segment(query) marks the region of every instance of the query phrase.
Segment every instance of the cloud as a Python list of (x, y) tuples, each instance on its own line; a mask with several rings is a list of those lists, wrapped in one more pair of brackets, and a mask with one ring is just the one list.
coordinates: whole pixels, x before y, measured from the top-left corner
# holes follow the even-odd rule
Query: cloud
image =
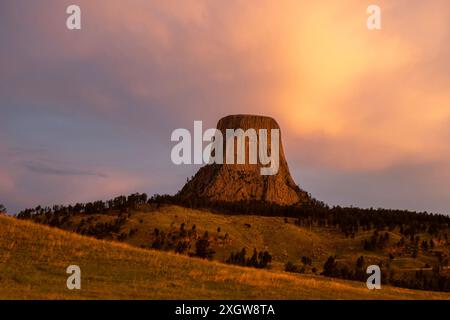
[(0, 192), (3, 196), (8, 192), (10, 192), (14, 190), (15, 186), (15, 180), (13, 176), (9, 173), (5, 171), (2, 169), (0, 169)]
[[(305, 28), (294, 28), (292, 32), (298, 40), (294, 45), (288, 47), (285, 68), (288, 77), (279, 96), (279, 103), (283, 120), (301, 139), (310, 136), (322, 136), (330, 140), (344, 142), (338, 145), (342, 152), (334, 155), (335, 162), (345, 162), (347, 166), (361, 166), (361, 157), (355, 157), (353, 161), (340, 158), (345, 153), (356, 152), (364, 155), (364, 166), (369, 167), (389, 166), (408, 154), (423, 155), (438, 154), (438, 150), (449, 143), (443, 138), (435, 134), (450, 116), (448, 87), (450, 83), (449, 73), (450, 64), (444, 61), (449, 52), (450, 31), (445, 25), (449, 17), (449, 3), (444, 1), (420, 2), (409, 3), (381, 1), (383, 28), (380, 32), (371, 32), (360, 25), (365, 21), (361, 15), (365, 4), (351, 0), (345, 4), (333, 2), (326, 6), (319, 2), (301, 20)], [(379, 146), (389, 151), (383, 155)], [(376, 146), (371, 153), (371, 146)]]
[(38, 173), (51, 175), (72, 176), (95, 176), (103, 178), (109, 177), (103, 173), (76, 169), (70, 168), (53, 168), (48, 166), (44, 164), (34, 163), (26, 163), (25, 166), (27, 169), (33, 172)]
[(315, 196), (320, 195), (322, 199), (326, 198), (328, 203), (336, 205), (402, 209), (443, 213), (450, 214), (448, 202), (448, 195), (450, 191), (450, 187), (447, 183), (450, 177), (450, 171), (446, 162), (412, 162), (407, 160), (402, 163), (397, 164), (381, 169), (356, 171), (352, 170), (328, 170), (318, 167), (301, 168), (295, 171), (295, 177)]
[(16, 213), (26, 207), (34, 207), (38, 205), (68, 204), (70, 203), (92, 201), (100, 199), (107, 199), (122, 194), (128, 194), (134, 192), (141, 192), (153, 184), (153, 181), (148, 181), (146, 175), (123, 171), (115, 166), (109, 167), (105, 164), (101, 167), (95, 166), (90, 169), (85, 169), (87, 163), (77, 162), (78, 168), (74, 167), (74, 159), (67, 160), (59, 153), (53, 152), (45, 148), (12, 147), (6, 143), (6, 139), (2, 139), (0, 145), (0, 152), (3, 160), (0, 167), (0, 185), (1, 203), (5, 204), (11, 213)]

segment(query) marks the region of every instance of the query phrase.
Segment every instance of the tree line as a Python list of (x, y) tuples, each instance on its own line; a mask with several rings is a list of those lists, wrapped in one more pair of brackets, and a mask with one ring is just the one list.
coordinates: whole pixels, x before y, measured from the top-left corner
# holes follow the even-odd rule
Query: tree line
[(148, 196), (144, 193), (134, 193), (127, 196), (122, 195), (106, 201), (98, 201), (83, 203), (77, 203), (73, 205), (57, 205), (50, 207), (46, 207), (38, 206), (34, 208), (29, 208), (21, 211), (16, 215), (20, 219), (29, 219), (46, 224), (52, 224), (57, 227), (59, 219), (67, 219), (66, 216), (77, 215), (86, 215), (108, 213), (112, 211), (123, 212), (127, 212), (130, 210), (136, 209), (139, 205), (143, 205), (148, 203)]
[(295, 218), (294, 224), (304, 227), (310, 227), (314, 226), (338, 228), (346, 237), (353, 236), (358, 232), (375, 229), (380, 230), (393, 230), (397, 227), (404, 236), (414, 236), (419, 233), (426, 232), (432, 236), (438, 236), (441, 231), (446, 231), (450, 226), (450, 217), (440, 214), (393, 209), (373, 208), (368, 209), (353, 207), (329, 206), (322, 202), (312, 198), (308, 203), (290, 205), (286, 206), (260, 201), (212, 201), (208, 199), (196, 198), (182, 198), (178, 195), (155, 195), (149, 199), (149, 203), (153, 203), (158, 205), (171, 204), (192, 208), (204, 208), (213, 212), (225, 214), (291, 217)]
[[(380, 261), (376, 264), (380, 267), (381, 273), (381, 283), (388, 284), (398, 287), (413, 289), (450, 292), (450, 278), (444, 270), (448, 264), (448, 260), (443, 256), (438, 257), (438, 262), (433, 266), (425, 269), (431, 269), (427, 271), (422, 268), (416, 271), (407, 273), (403, 273), (401, 277), (397, 277), (394, 270), (392, 270), (389, 262), (385, 263)], [(323, 270), (321, 274), (324, 276), (356, 281), (366, 281), (368, 277), (366, 269), (369, 264), (362, 255), (356, 261), (353, 267), (343, 264), (338, 263), (335, 256), (330, 256), (323, 265)]]
[(246, 257), (246, 252), (247, 254), (245, 247), (240, 251), (231, 253), (230, 256), (226, 261), (226, 263), (231, 264), (249, 267), (258, 268), (262, 269), (263, 268), (267, 268), (269, 264), (272, 260), (272, 255), (270, 255), (268, 251), (260, 251), (258, 252), (255, 248), (251, 257)]

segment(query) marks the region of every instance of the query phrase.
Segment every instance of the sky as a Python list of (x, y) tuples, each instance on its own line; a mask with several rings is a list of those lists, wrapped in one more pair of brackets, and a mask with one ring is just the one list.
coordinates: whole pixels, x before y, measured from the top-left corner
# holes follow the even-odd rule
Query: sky
[[(176, 128), (193, 129), (193, 120), (203, 120), (205, 128), (212, 128), (224, 115), (246, 113), (273, 116), (281, 126), (284, 147), (291, 173), (297, 183), (315, 197), (330, 204), (407, 209), (450, 214), (450, 2), (446, 0), (342, 0), (312, 1), (290, 0), (236, 0), (222, 1), (200, 0), (129, 0), (70, 0), (1, 0), (0, 5), (0, 200), (12, 214), (28, 207), (91, 201), (135, 192), (158, 193), (176, 193), (199, 168), (193, 165), (176, 166), (170, 161), (171, 133)], [(72, 4), (80, 5), (82, 15), (82, 30), (71, 31), (66, 28), (66, 7)], [(368, 30), (366, 9), (372, 3), (381, 7), (382, 30)]]

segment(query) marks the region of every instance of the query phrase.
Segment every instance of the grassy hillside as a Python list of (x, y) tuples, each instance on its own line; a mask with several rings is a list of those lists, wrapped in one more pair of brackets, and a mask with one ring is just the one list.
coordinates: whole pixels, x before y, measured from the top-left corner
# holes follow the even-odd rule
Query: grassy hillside
[[(437, 263), (436, 253), (441, 253), (445, 256), (449, 255), (449, 245), (443, 236), (439, 239), (426, 233), (420, 233), (421, 241), (429, 242), (433, 238), (434, 248), (427, 252), (419, 251), (416, 257), (411, 256), (411, 245), (407, 238), (404, 246), (399, 247), (398, 243), (403, 236), (398, 229), (381, 231), (380, 235), (389, 234), (389, 238), (382, 249), (364, 250), (362, 242), (371, 238), (375, 229), (358, 231), (354, 237), (347, 237), (336, 228), (320, 226), (305, 227), (294, 224), (295, 218), (269, 217), (250, 215), (232, 215), (214, 214), (208, 211), (191, 209), (173, 205), (154, 207), (146, 205), (122, 215), (124, 219), (117, 231), (98, 233), (92, 231), (99, 225), (116, 221), (119, 213), (80, 215), (73, 215), (59, 226), (65, 229), (93, 235), (104, 239), (121, 241), (137, 247), (150, 248), (155, 241), (154, 228), (165, 233), (168, 238), (175, 237), (173, 247), (180, 240), (179, 233), (181, 225), (188, 231), (195, 225), (197, 235), (201, 236), (204, 232), (208, 232), (212, 248), (216, 251), (214, 259), (223, 263), (233, 253), (245, 248), (250, 256), (253, 250), (267, 250), (274, 257), (270, 267), (275, 270), (283, 271), (285, 264), (289, 261), (302, 267), (301, 258), (306, 256), (312, 259), (312, 265), (307, 267), (305, 272), (311, 274), (314, 267), (319, 274), (327, 258), (336, 255), (339, 264), (354, 268), (357, 258), (364, 255), (366, 264), (377, 264), (381, 262), (386, 266), (389, 262), (389, 270), (398, 277), (410, 273), (413, 278), (415, 271), (422, 270), (426, 274), (431, 274), (431, 267)], [(195, 249), (195, 240), (192, 236), (188, 241), (192, 245), (188, 251), (192, 253)], [(389, 259), (390, 254), (396, 255), (394, 259)], [(444, 267), (441, 272), (445, 273), (448, 268)], [(166, 246), (165, 250), (174, 251)]]
[[(262, 250), (268, 250), (274, 257), (272, 267), (276, 269), (284, 269), (284, 263), (290, 259), (298, 260), (304, 255), (316, 257), (318, 262), (325, 259), (328, 252), (332, 251), (331, 243), (313, 231), (298, 227), (291, 223), (285, 223), (284, 219), (279, 217), (272, 217), (229, 215), (214, 214), (206, 211), (185, 208), (177, 206), (164, 206), (159, 209), (147, 212), (143, 211), (137, 211), (132, 213), (123, 227), (125, 231), (133, 228), (137, 231), (130, 237), (126, 237), (123, 241), (136, 246), (151, 245), (154, 239), (153, 232), (155, 228), (168, 232), (177, 232), (183, 222), (187, 229), (191, 229), (194, 224), (200, 235), (207, 231), (212, 239), (211, 244), (216, 252), (214, 259), (224, 261), (229, 257), (230, 253), (246, 248), (250, 255), (253, 249)], [(227, 235), (227, 240), (220, 240)]]
[[(364, 283), (336, 280), (318, 276), (291, 274), (279, 271), (244, 268), (164, 252), (142, 249), (121, 243), (98, 240), (7, 217), (0, 217), (0, 299), (248, 299), (450, 299), (450, 294), (402, 289), (385, 286), (382, 290), (370, 291), (366, 288)], [(82, 272), (82, 290), (69, 291), (66, 287), (66, 267), (72, 264), (80, 265)], [(314, 235), (299, 232), (298, 237), (311, 237), (315, 241)], [(196, 222), (198, 212), (192, 212), (191, 220)], [(258, 220), (252, 221), (252, 229), (258, 225)], [(237, 238), (239, 228), (233, 231), (233, 237)], [(209, 221), (212, 227), (220, 221)], [(254, 241), (266, 241), (263, 236)], [(152, 219), (138, 224), (150, 223)], [(227, 225), (221, 220), (224, 230)], [(166, 222), (171, 225), (170, 218)]]

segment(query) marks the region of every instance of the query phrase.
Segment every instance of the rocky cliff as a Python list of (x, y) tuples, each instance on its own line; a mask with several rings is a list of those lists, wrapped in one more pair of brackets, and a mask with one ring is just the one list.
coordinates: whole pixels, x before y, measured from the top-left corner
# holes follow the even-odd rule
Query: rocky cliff
[[(261, 167), (266, 167), (259, 162), (256, 164), (248, 164), (249, 139), (246, 140), (246, 159), (245, 164), (212, 164), (202, 167), (192, 179), (183, 188), (178, 195), (184, 198), (205, 198), (218, 201), (235, 201), (250, 200), (265, 201), (282, 205), (290, 205), (309, 201), (308, 195), (297, 186), (291, 176), (284, 153), (281, 136), (280, 130), (279, 148), (279, 168), (277, 173), (273, 175), (262, 175), (260, 171)], [(259, 129), (267, 129), (269, 136), (268, 140), (269, 146), (268, 150), (271, 151), (270, 136), (270, 129), (280, 129), (278, 123), (272, 118), (263, 116), (251, 115), (231, 115), (220, 119), (217, 125), (217, 129), (221, 131), (224, 138), (226, 135), (226, 129), (241, 129), (245, 131), (249, 129), (256, 129), (259, 143), (260, 139)], [(224, 158), (225, 156), (225, 145), (224, 147)]]

